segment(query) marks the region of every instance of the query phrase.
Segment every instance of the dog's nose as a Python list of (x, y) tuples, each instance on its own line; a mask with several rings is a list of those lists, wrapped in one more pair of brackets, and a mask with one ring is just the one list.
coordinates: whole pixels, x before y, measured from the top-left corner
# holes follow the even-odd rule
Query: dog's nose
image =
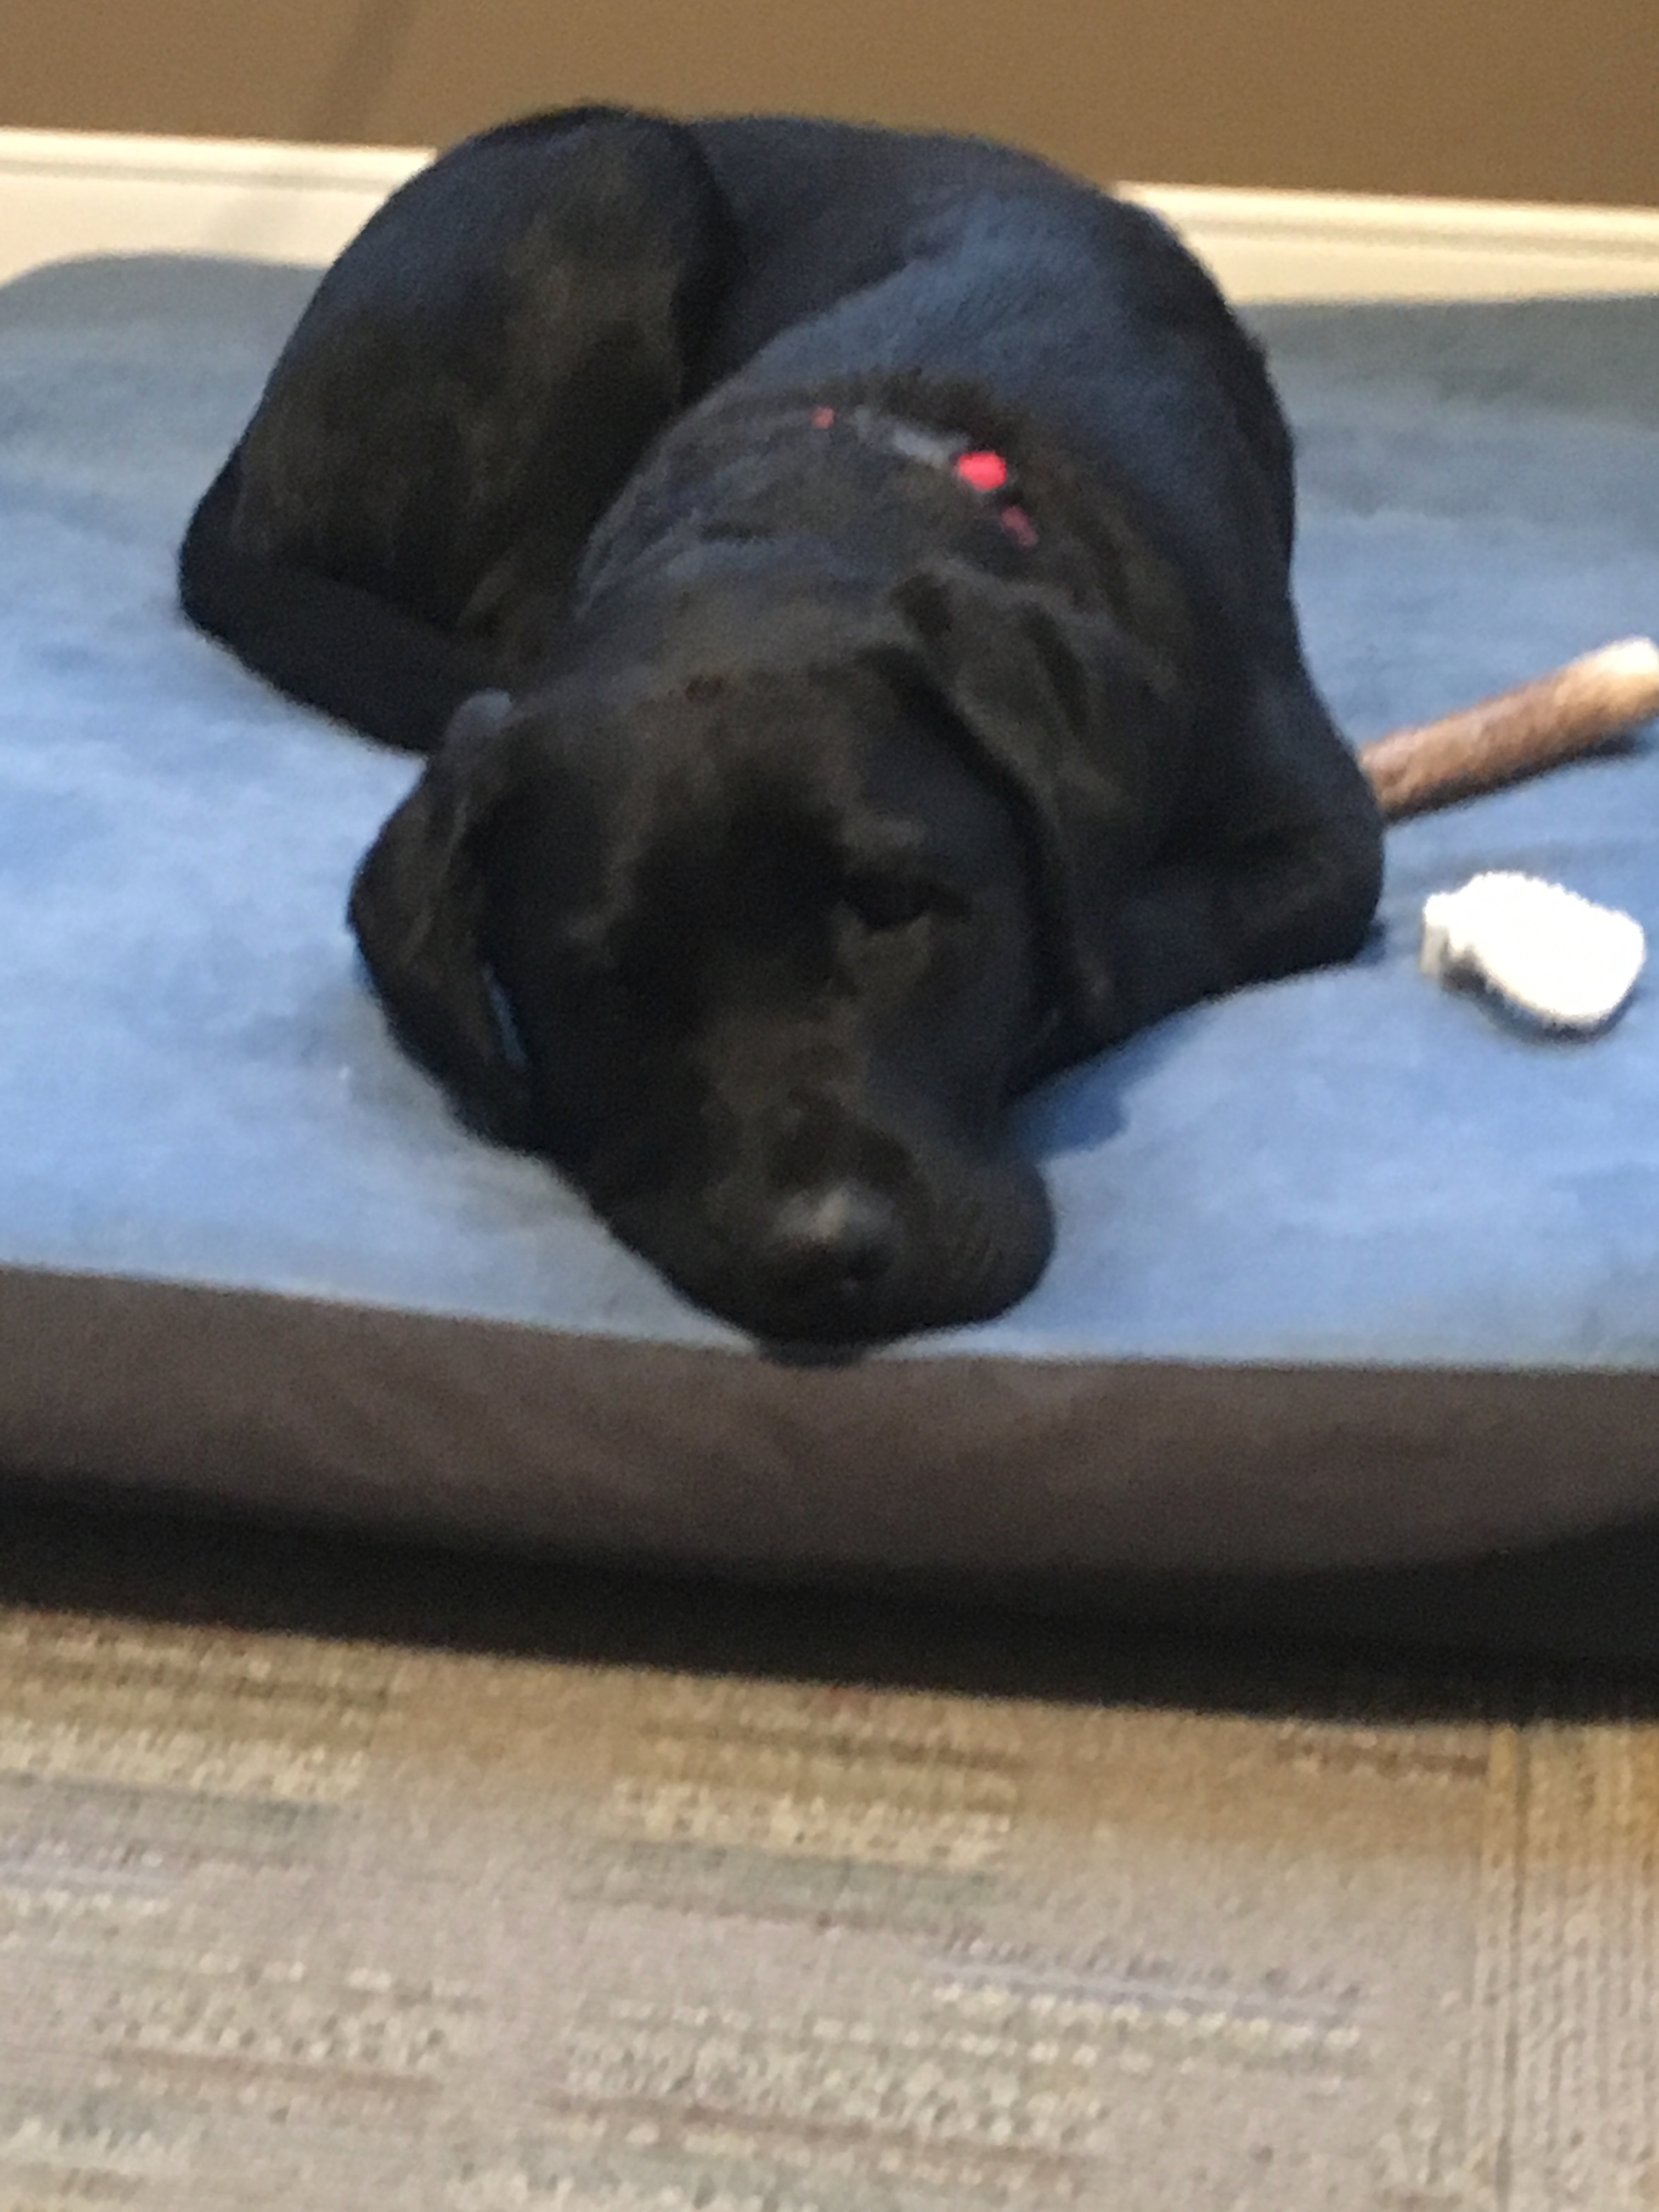
[(898, 1252), (901, 1228), (898, 1208), (890, 1198), (860, 1181), (845, 1179), (790, 1194), (776, 1207), (763, 1243), (769, 1275), (780, 1285), (796, 1291), (835, 1291), (851, 1297), (871, 1287), (889, 1271)]

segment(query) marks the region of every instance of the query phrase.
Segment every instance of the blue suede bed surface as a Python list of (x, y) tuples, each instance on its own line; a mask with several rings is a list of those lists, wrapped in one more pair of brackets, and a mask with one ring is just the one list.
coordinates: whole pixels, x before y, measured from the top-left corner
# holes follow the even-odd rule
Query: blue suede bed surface
[[(173, 603), (173, 552), (188, 510), (242, 423), (314, 273), (252, 264), (137, 258), (48, 267), (0, 289), (0, 1244), (7, 1265), (240, 1287), (667, 1344), (743, 1346), (618, 1249), (543, 1167), (471, 1139), (390, 1043), (359, 975), (342, 915), (351, 867), (414, 768), (277, 699), (185, 625)], [(885, 1355), (1644, 1370), (1659, 1364), (1659, 990), (1649, 984), (1609, 1033), (1586, 1043), (1527, 1037), (1414, 972), (1421, 901), (1484, 867), (1535, 871), (1659, 927), (1659, 755), (1644, 742), (1394, 830), (1378, 934), (1358, 963), (1199, 1008), (1046, 1089), (1022, 1115), (1059, 1202), (1058, 1254), (1037, 1292), (1001, 1320)], [(1469, 700), (1614, 636), (1659, 626), (1659, 300), (1502, 306), (1283, 309), (1259, 313), (1301, 447), (1300, 594), (1312, 664), (1355, 739)]]

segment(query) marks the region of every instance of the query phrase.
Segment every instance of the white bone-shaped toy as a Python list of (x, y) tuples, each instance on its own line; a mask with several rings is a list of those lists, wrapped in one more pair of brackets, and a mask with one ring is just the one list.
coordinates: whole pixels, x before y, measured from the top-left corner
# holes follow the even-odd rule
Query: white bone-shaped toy
[(1644, 932), (1632, 915), (1597, 904), (1556, 884), (1517, 872), (1493, 872), (1477, 875), (1458, 890), (1431, 896), (1424, 907), (1420, 965), (1424, 972), (1448, 983), (1482, 983), (1512, 1009), (1550, 1028), (1585, 1032), (1602, 1028), (1624, 1006), (1646, 958)]

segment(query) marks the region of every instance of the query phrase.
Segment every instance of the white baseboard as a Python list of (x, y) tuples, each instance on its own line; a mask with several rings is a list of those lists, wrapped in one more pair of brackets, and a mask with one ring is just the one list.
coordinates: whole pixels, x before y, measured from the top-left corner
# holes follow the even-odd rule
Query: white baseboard
[(1129, 185), (1120, 189), (1163, 214), (1213, 269), (1231, 296), (1240, 301), (1504, 298), (1659, 292), (1659, 210), (1387, 197)]
[[(1659, 211), (1133, 185), (1121, 189), (1170, 220), (1238, 301), (1558, 296), (1659, 291)], [(156, 252), (221, 254), (321, 264), (334, 257), (387, 193), (430, 158), (425, 151), (0, 130), (0, 282), (47, 261), (93, 253)]]
[(421, 150), (319, 147), (266, 143), (0, 130), (0, 282), (47, 261), (97, 253), (180, 252), (324, 264), (333, 258), (390, 192), (430, 157)]

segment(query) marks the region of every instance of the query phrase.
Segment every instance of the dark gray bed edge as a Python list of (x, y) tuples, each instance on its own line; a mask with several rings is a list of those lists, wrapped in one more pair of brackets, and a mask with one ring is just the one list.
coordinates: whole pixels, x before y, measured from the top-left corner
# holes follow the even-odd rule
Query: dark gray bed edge
[(829, 1370), (794, 1369), (743, 1353), (536, 1330), (518, 1325), (240, 1290), (13, 1267), (0, 1271), (0, 1467), (33, 1479), (455, 1540), (530, 1546), (568, 1559), (620, 1559), (773, 1576), (952, 1574), (1039, 1595), (1097, 1577), (1304, 1572), (1449, 1561), (1538, 1547), (1651, 1512), (1659, 1457), (1659, 1376), (1635, 1371), (1365, 1368), (910, 1356)]

